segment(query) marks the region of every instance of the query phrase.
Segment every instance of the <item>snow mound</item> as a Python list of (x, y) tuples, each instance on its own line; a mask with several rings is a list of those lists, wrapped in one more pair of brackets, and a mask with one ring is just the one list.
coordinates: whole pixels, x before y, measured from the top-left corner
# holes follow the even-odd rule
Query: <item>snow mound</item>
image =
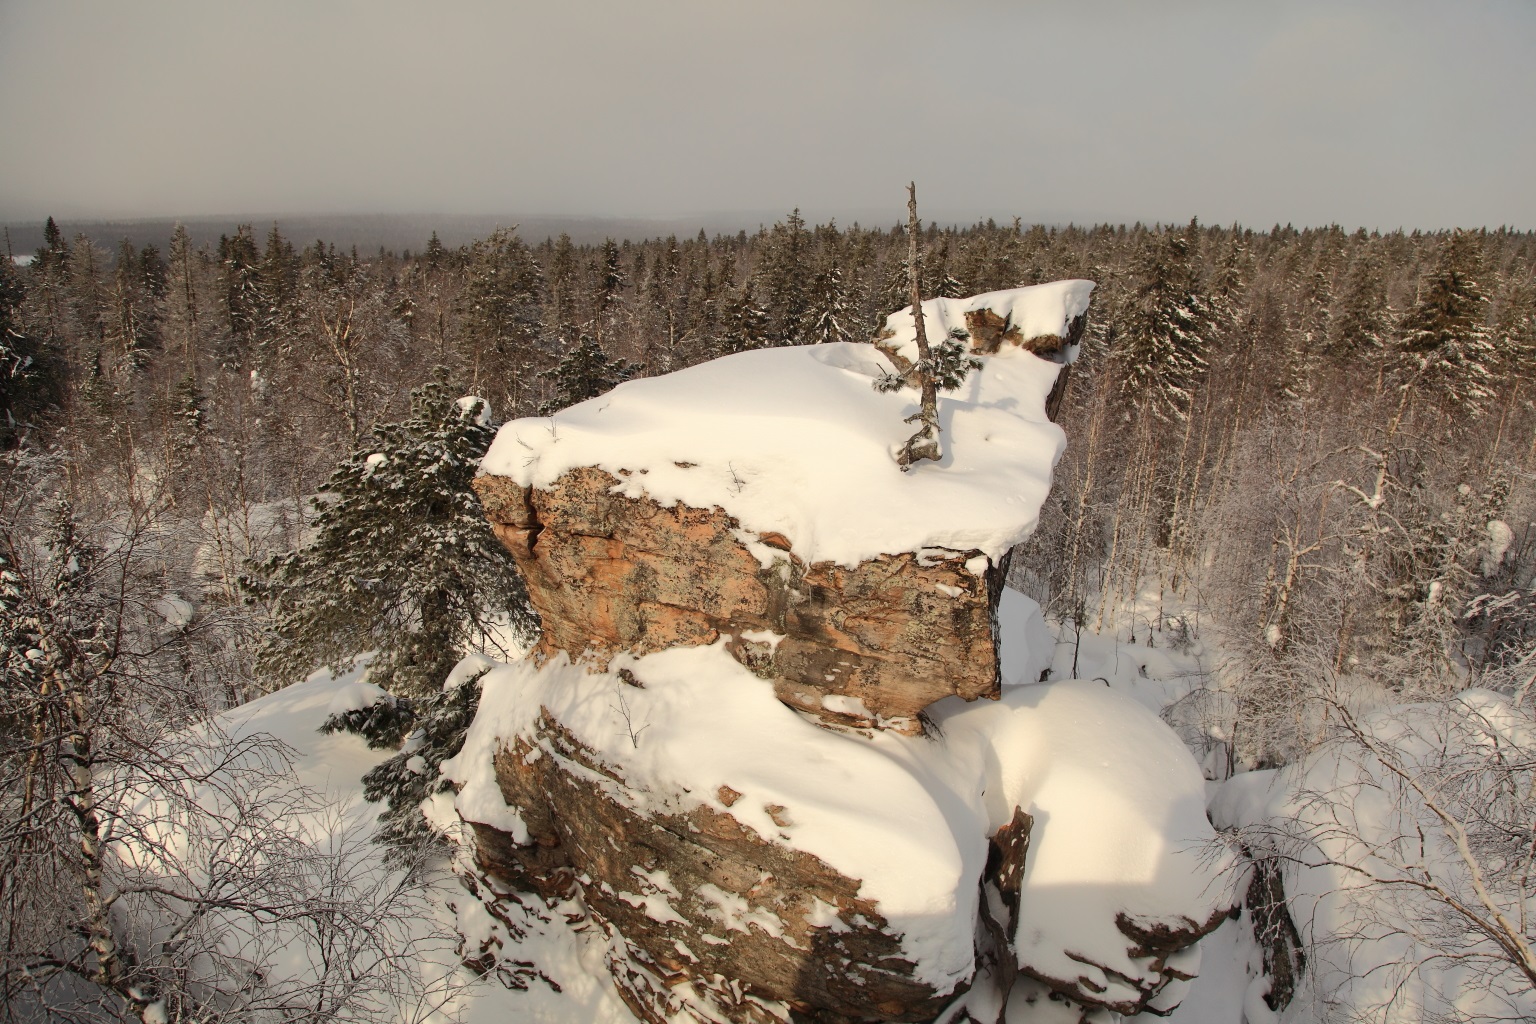
[[(1075, 681), (1006, 687), (1000, 701), (965, 703), (950, 697), (930, 709), (953, 760), (981, 759), (974, 769), (981, 782), (979, 811), (989, 834), (1008, 823), (1016, 806), (1031, 814), (1035, 823), (1021, 889), (1018, 927), (1013, 939), (1021, 968), (1061, 981), (1084, 978), (1108, 1000), (1134, 1001), (1136, 993), (1123, 979), (1152, 984), (1157, 976), (1150, 958), (1132, 956), (1134, 944), (1116, 923), (1121, 917), (1138, 926), (1199, 927), (1233, 905), (1234, 858), (1216, 836), (1205, 816), (1205, 784), (1197, 765), (1172, 730), (1136, 700), (1095, 681)], [(1195, 974), (1199, 959), (1185, 967)]]
[[(612, 673), (590, 673), (559, 655), (538, 669), (529, 661), (494, 670), (485, 677), (479, 711), (460, 754), (442, 770), (463, 784), (457, 807), (467, 821), (507, 812), (494, 774), (493, 751), (520, 736), (532, 739), (543, 708), (600, 758), (622, 772), (623, 786), (596, 779), (615, 800), (642, 814), (680, 813), (701, 803), (732, 816), (767, 840), (810, 853), (849, 877), (863, 880), (862, 897), (876, 899), (894, 931), (906, 932), (905, 955), (919, 966), (918, 977), (945, 992), (970, 975), (976, 879), (986, 859), (985, 838), (968, 809), (933, 795), (931, 769), (883, 733), (869, 740), (816, 727), (777, 700), (771, 683), (754, 676), (727, 653), (724, 639), (709, 647), (675, 648), (638, 658), (621, 654), (611, 665)], [(615, 675), (620, 668), (632, 672), (644, 688), (626, 685)], [(728, 805), (719, 800), (722, 785), (742, 795)], [(958, 830), (947, 815), (958, 813), (968, 827)]]
[(1056, 639), (1037, 602), (1016, 590), (1004, 588), (996, 610), (998, 625), (998, 656), (1000, 676), (1005, 684), (1027, 684), (1041, 681), (1045, 672), (1051, 668), (1056, 648)]
[[(830, 561), (850, 566), (877, 556), (933, 547), (981, 551), (994, 561), (1033, 530), (1065, 438), (1043, 411), (1060, 365), (1007, 345), (954, 391), (938, 398), (944, 458), (903, 473), (892, 456), (913, 430), (905, 419), (918, 410), (915, 390), (876, 393), (871, 381), (895, 368), (872, 345), (835, 344), (742, 352), (660, 377), (634, 381), (547, 418), (525, 418), (505, 424), (481, 464), (482, 472), (510, 478), (521, 486), (547, 487), (570, 469), (594, 465), (621, 478), (617, 492), (700, 508), (720, 507), (756, 534), (779, 533), (806, 562)], [(936, 324), (946, 324), (972, 306), (992, 309), (1029, 333), (1063, 335), (1087, 304), (1091, 282), (1068, 281), (959, 300), (934, 300)], [(899, 341), (901, 313), (889, 319)]]
[[(1272, 846), (1287, 860), (1283, 878), (1291, 914), (1308, 950), (1309, 968), (1304, 985), (1282, 1019), (1292, 1023), (1319, 1018), (1324, 1012), (1397, 1024), (1433, 1019), (1536, 1020), (1536, 996), (1508, 955), (1491, 941), (1499, 926), (1478, 927), (1473, 920), (1508, 923), (1529, 942), (1532, 901), (1514, 865), (1510, 837), (1528, 829), (1536, 797), (1536, 718), (1506, 696), (1472, 688), (1449, 699), (1393, 706), (1354, 718), (1355, 735), (1343, 730), (1303, 760), (1275, 772), (1241, 774), (1221, 787), (1211, 804), (1218, 825), (1247, 828), (1258, 847)], [(1522, 859), (1530, 839), (1518, 842)]]

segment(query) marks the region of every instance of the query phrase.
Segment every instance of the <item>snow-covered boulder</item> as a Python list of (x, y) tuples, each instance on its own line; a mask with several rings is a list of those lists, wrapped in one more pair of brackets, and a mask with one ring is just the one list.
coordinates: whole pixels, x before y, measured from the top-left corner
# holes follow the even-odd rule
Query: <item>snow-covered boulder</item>
[(504, 425), (475, 482), (491, 522), (523, 572), (543, 627), (534, 656), (485, 675), (480, 710), (450, 773), (478, 866), (497, 886), (578, 900), (610, 939), (609, 970), (642, 1020), (931, 1020), (961, 999), (974, 1020), (996, 1019), (1013, 992), (1055, 993), (1075, 1006), (1128, 1013), (1171, 1006), (1198, 959), (1190, 949), (1229, 909), (1198, 769), (1173, 734), (1150, 712), (1096, 684), (1036, 684), (1054, 642), (1033, 601), (1003, 590), (1007, 552), (1033, 530), (1064, 440), (1045, 407), (1080, 328), (1092, 284), (1077, 281), (924, 304), (935, 330), (964, 329), (983, 366), (939, 402), (944, 459), (903, 469), (896, 463), (918, 396), (870, 387), (910, 357), (911, 313), (891, 316), (877, 346), (842, 344), (749, 352), (621, 387), (551, 417)]
[(776, 700), (773, 686), (735, 662), (723, 641), (640, 656), (618, 654), (603, 673), (558, 656), (494, 668), (484, 677), (481, 707), (461, 754), (444, 768), (460, 785), (457, 812), (469, 824), (476, 861), (497, 886), (579, 899), (610, 936), (614, 979), (643, 1020), (661, 1021), (682, 1010), (760, 1024), (793, 1010), (814, 1019), (925, 1021), (959, 999), (979, 1022), (1014, 996), (1053, 991), (1080, 1009), (1170, 1009), (1200, 965), (1196, 941), (1219, 924), (1233, 903), (1231, 865), (1205, 818), (1202, 774), (1169, 728), (1137, 702), (1092, 681), (1006, 686), (999, 702), (947, 699), (928, 710), (936, 726), (928, 736), (826, 731)]
[(1065, 438), (1045, 410), (1062, 365), (1023, 346), (1061, 356), (1081, 328), (1092, 283), (1070, 281), (924, 305), (937, 326), (970, 325), (984, 366), (939, 402), (945, 458), (903, 473), (892, 457), (910, 430), (916, 392), (876, 393), (871, 382), (901, 365), (913, 331), (910, 311), (891, 316), (878, 347), (852, 344), (761, 350), (727, 357), (659, 378), (634, 381), (547, 419), (523, 419), (504, 426), (483, 462), (477, 488), (498, 535), (517, 561), (544, 625), (539, 658), (560, 651), (601, 668), (618, 651), (640, 654), (732, 637), (731, 654), (776, 685), (781, 700), (831, 724), (919, 731), (918, 711), (944, 696), (996, 697), (1000, 682), (991, 625), (1009, 550), (1033, 530)]

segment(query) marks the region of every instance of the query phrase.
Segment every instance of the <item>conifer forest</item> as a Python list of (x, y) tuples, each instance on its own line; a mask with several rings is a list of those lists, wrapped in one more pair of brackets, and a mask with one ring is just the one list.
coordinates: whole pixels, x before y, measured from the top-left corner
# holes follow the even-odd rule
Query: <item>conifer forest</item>
[[(1379, 233), (1205, 226), (927, 227), (922, 294), (955, 297), (1077, 276), (1098, 282), (1087, 336), (1058, 416), (1071, 440), (1041, 526), (1014, 568), (1055, 617), (1135, 637), (1166, 626), (1139, 599), (1190, 629), (1219, 628), (1244, 681), (1238, 756), (1255, 763), (1280, 763), (1308, 745), (1305, 679), (1322, 670), (1396, 689), (1436, 689), (1511, 668), (1528, 652), (1536, 517), (1536, 242), (1527, 232)], [(574, 245), (567, 237), (526, 241), (512, 228), (451, 251), (430, 237), (419, 251), (360, 253), (245, 227), (213, 246), (194, 247), (184, 232), (140, 249), (51, 231), (29, 266), (3, 265), (5, 448), (56, 462), (76, 516), (99, 518), (122, 501), (165, 504), (168, 567), (187, 572), (186, 597), (199, 613), (240, 618), (239, 635), (206, 694), (215, 703), (284, 683), (255, 671), (252, 644), (269, 626), (263, 605), (241, 603), (248, 562), (288, 549), (315, 513), (307, 501), (346, 460), (393, 442), (419, 388), (483, 397), (496, 421), (551, 413), (628, 380), (759, 347), (871, 339), (886, 314), (907, 305), (905, 231), (807, 224), (793, 214), (756, 234)]]
[[(331, 723), (394, 750), (420, 721), (447, 722), (432, 768), (453, 753), (473, 712), (438, 691), (467, 654), (505, 655), (537, 629), (522, 581), (493, 535), (470, 483), (501, 422), (552, 414), (628, 382), (755, 349), (873, 340), (887, 316), (911, 304), (907, 228), (805, 223), (797, 211), (750, 234), (576, 242), (500, 230), (456, 249), (428, 236), (417, 250), (358, 252), (256, 223), (201, 246), (183, 228), (151, 246), (69, 234), (53, 223), (31, 260), (0, 260), (0, 608), (4, 613), (5, 857), (0, 897), (11, 902), (0, 952), (8, 1003), (53, 970), (89, 978), (145, 1024), (166, 1022), (165, 989), (144, 988), (97, 900), (103, 836), (82, 765), (136, 763), (152, 778), (170, 748), (147, 743), (374, 651), (370, 680), (399, 701), (340, 710)], [(1190, 224), (1050, 226), (1013, 223), (923, 228), (918, 285), (923, 298), (957, 298), (1072, 278), (1096, 282), (1081, 343), (1054, 413), (1068, 440), (1034, 535), (1012, 553), (1007, 582), (1041, 604), (1064, 658), (1088, 637), (1187, 657), (1196, 673), (1162, 712), (1213, 782), (1299, 763), (1345, 728), (1375, 751), (1350, 709), (1434, 702), (1476, 686), (1527, 706), (1536, 672), (1536, 235), (1510, 230), (1379, 232)], [(1493, 880), (1487, 906), (1526, 906), (1533, 844), (1519, 792), (1472, 799), (1459, 789), (1458, 832)], [(408, 858), (433, 786), (407, 764), (414, 746), (370, 775), (370, 798), (390, 800), (395, 856)], [(1536, 985), (1536, 937), (1524, 920), (1506, 930), (1474, 907), (1466, 922), (1423, 927), (1421, 942), (1470, 929), (1501, 950), (1484, 976)], [(1250, 894), (1249, 906), (1267, 921), (1268, 1007), (1278, 1013), (1312, 953), (1275, 905)], [(67, 859), (87, 892), (25, 915), (19, 909)], [(131, 899), (180, 906), (244, 906), (245, 891), (179, 903), (145, 883)], [(45, 937), (64, 920), (82, 922), (78, 963)], [(306, 1005), (356, 1006), (357, 990), (338, 981)], [(299, 920), (323, 920), (297, 888), (278, 901)], [(89, 700), (57, 682), (90, 665)], [(273, 1001), (273, 1019), (331, 1020)], [(1468, 819), (1508, 797), (1516, 817)], [(249, 990), (228, 990), (203, 1005), (236, 1006)], [(53, 733), (70, 737), (65, 757), (43, 752)]]

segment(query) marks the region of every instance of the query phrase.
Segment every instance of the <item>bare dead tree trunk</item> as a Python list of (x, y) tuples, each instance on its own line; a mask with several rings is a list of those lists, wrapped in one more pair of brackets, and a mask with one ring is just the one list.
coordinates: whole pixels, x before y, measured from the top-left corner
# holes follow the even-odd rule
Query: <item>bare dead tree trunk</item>
[(940, 429), (936, 409), (936, 390), (929, 347), (925, 331), (920, 282), (920, 226), (913, 183), (909, 183), (908, 274), (918, 356), (915, 370), (921, 390), (921, 410), (907, 422), (917, 421), (921, 428), (905, 443), (897, 460), (904, 470), (920, 460), (938, 461), (941, 457), (939, 438)]

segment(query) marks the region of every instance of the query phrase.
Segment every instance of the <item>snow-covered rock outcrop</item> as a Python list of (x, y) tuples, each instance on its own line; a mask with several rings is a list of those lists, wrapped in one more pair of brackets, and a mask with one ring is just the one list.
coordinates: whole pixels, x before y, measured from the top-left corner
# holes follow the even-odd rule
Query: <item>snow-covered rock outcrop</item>
[(1092, 283), (1069, 281), (960, 300), (937, 299), (925, 304), (937, 327), (973, 325), (984, 367), (939, 401), (944, 461), (901, 473), (891, 457), (909, 432), (915, 392), (876, 393), (870, 383), (903, 359), (913, 331), (910, 311), (892, 316), (878, 348), (853, 344), (761, 350), (728, 357), (659, 378), (631, 382), (549, 419), (518, 420), (503, 427), (484, 461), (477, 487), (497, 533), (517, 560), (544, 625), (539, 657), (561, 652), (602, 663), (620, 650), (640, 654), (732, 637), (731, 654), (775, 684), (781, 700), (832, 723), (918, 731), (917, 712), (942, 696), (996, 697), (999, 683), (991, 625), (1007, 552), (1033, 530), (1065, 438), (1044, 412), (1061, 364), (1030, 354), (1044, 336), (1062, 345), (1080, 331)]
[(1046, 632), (1031, 601), (1002, 590), (1007, 551), (1033, 530), (1064, 438), (1044, 412), (1060, 363), (1080, 326), (1092, 284), (1074, 281), (929, 304), (932, 324), (964, 326), (984, 366), (940, 403), (945, 459), (902, 472), (894, 460), (917, 396), (875, 393), (869, 382), (901, 361), (911, 313), (892, 316), (878, 346), (834, 345), (743, 353), (661, 378), (633, 382), (551, 418), (506, 424), (476, 481), (495, 529), (522, 569), (543, 623), (543, 640), (527, 662), (488, 668), (479, 715), (450, 771), (481, 869), (504, 886), (580, 900), (611, 938), (609, 967), (626, 1001), (642, 1019), (815, 1020), (929, 1020), (961, 998), (974, 1019), (997, 1019), (1008, 1000), (1066, 996), (1075, 1006), (1127, 1012), (1171, 1006), (1198, 962), (1191, 947), (1232, 905), (1204, 811), (1202, 776), (1175, 736), (1150, 712), (1094, 683), (1036, 684)]

